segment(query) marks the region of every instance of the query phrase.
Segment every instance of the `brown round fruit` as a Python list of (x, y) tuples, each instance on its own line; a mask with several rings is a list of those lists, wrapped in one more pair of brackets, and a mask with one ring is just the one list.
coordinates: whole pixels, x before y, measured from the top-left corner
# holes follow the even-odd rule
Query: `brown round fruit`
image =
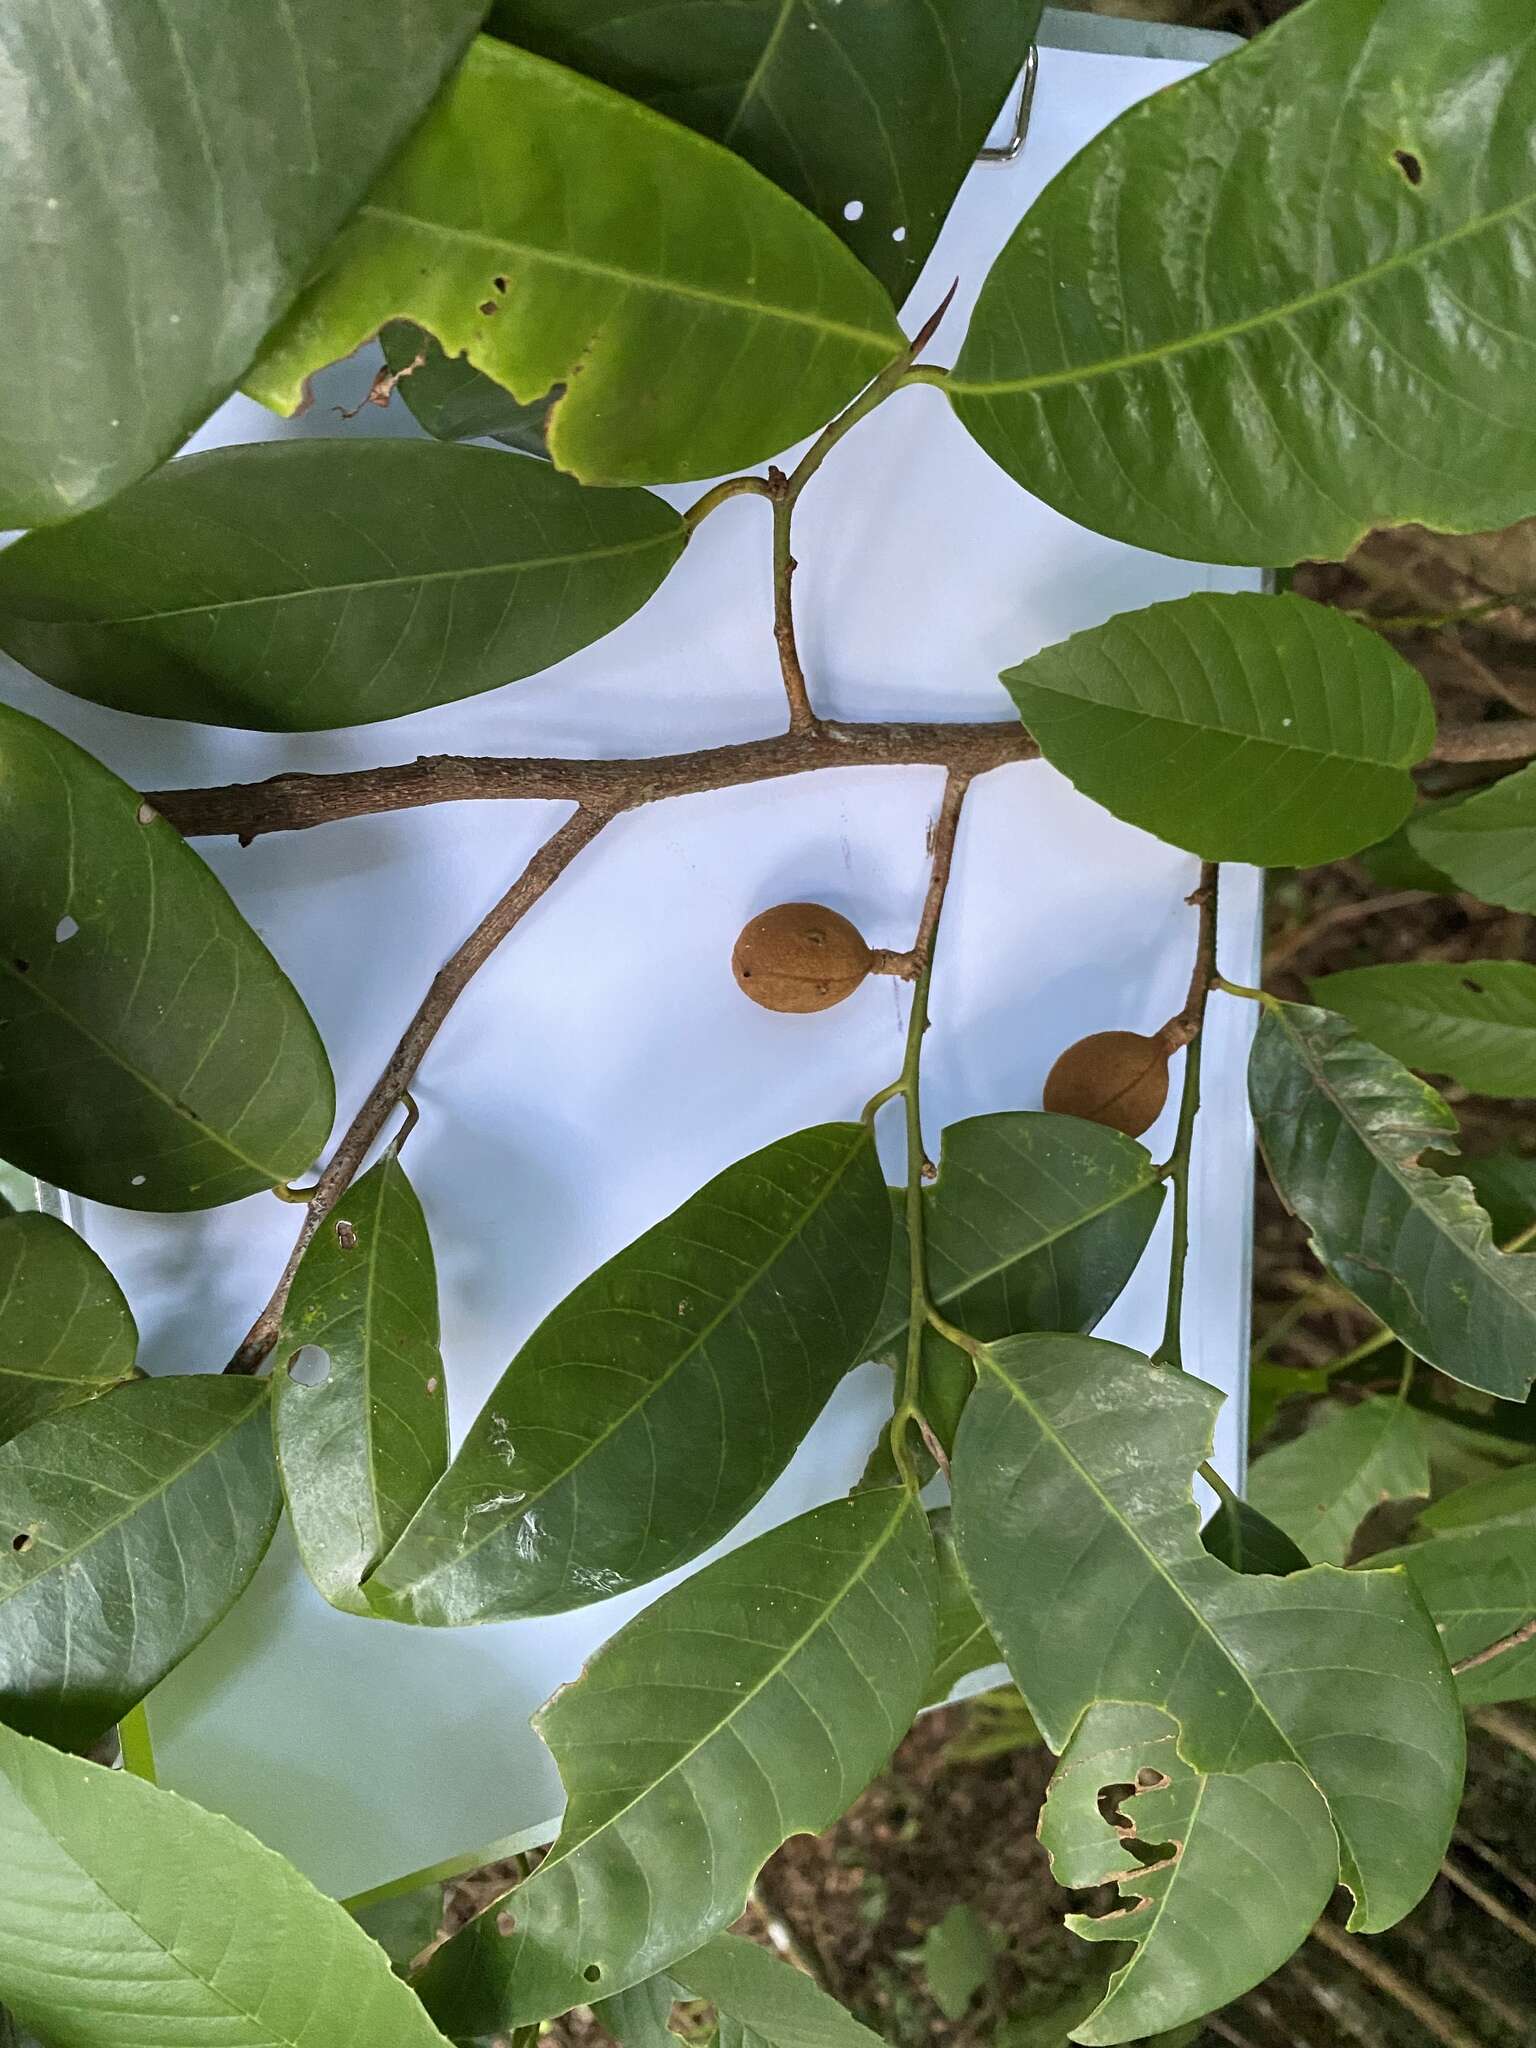
[(732, 967), (739, 986), (754, 1002), (780, 1013), (807, 1013), (825, 1010), (851, 995), (870, 971), (871, 951), (855, 926), (835, 911), (809, 902), (781, 904), (753, 918), (743, 929), (733, 950)]
[(1087, 1036), (1068, 1048), (1057, 1060), (1045, 1082), (1043, 1108), (1115, 1128), (1132, 1137), (1140, 1137), (1157, 1119), (1168, 1097), (1168, 1051), (1161, 1039), (1127, 1031), (1107, 1031)]

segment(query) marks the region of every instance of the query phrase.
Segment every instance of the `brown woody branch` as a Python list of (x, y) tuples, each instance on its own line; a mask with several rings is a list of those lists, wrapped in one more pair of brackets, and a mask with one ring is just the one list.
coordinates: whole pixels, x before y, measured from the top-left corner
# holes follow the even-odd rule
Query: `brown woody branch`
[(859, 766), (943, 766), (972, 777), (1008, 763), (1038, 759), (1039, 747), (1020, 724), (1008, 720), (979, 723), (819, 722), (812, 730), (681, 754), (635, 759), (596, 759), (427, 756), (408, 763), (333, 773), (284, 773), (257, 783), (149, 792), (147, 801), (187, 837), (235, 835), (245, 844), (266, 833), (297, 830), (358, 816), (380, 814), (438, 803), (480, 800), (566, 800), (608, 815), (658, 801), (832, 768)]
[(313, 1189), (308, 1191), (304, 1218), (295, 1244), (272, 1296), (225, 1370), (245, 1375), (256, 1372), (277, 1341), (288, 1297), (303, 1255), (348, 1188), (395, 1108), (399, 1105), (437, 1031), (476, 972), (586, 846), (598, 835), (613, 813), (597, 809), (580, 809), (539, 848), (510, 888), (439, 971), (390, 1058)]
[(1467, 762), (1523, 760), (1536, 756), (1536, 718), (1489, 721), (1466, 726), (1442, 728), (1432, 751), (1432, 759), (1445, 762)]
[(1494, 1660), (1536, 1640), (1536, 1615), (1517, 1629), (1478, 1652), (1461, 1660), (1452, 1667), (1454, 1675), (1459, 1676), (1479, 1668)]

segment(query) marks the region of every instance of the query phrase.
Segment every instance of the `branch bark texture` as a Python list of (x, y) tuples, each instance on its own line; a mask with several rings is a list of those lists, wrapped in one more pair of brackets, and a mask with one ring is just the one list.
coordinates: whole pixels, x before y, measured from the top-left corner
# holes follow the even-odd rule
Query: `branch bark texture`
[(390, 1058), (308, 1196), (304, 1217), (294, 1246), (273, 1294), (225, 1370), (242, 1375), (256, 1372), (277, 1341), (290, 1292), (304, 1253), (345, 1193), (395, 1108), (402, 1101), (434, 1037), (472, 977), (585, 847), (600, 833), (612, 813), (586, 808), (575, 813), (535, 853), (516, 880), (438, 972)]
[(147, 801), (187, 837), (235, 835), (245, 844), (266, 833), (299, 830), (336, 821), (441, 803), (483, 800), (567, 800), (609, 815), (673, 797), (708, 792), (825, 769), (859, 766), (942, 766), (970, 778), (1011, 762), (1037, 759), (1039, 747), (1017, 720), (974, 723), (819, 722), (810, 730), (692, 752), (635, 759), (427, 756), (405, 763), (337, 773), (284, 773), (261, 782), (148, 792)]

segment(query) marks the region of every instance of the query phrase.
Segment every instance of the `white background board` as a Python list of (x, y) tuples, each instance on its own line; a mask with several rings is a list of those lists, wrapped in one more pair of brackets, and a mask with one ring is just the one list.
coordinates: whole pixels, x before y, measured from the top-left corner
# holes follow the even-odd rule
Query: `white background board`
[[(881, 979), (822, 1017), (778, 1019), (749, 1005), (732, 983), (728, 956), (742, 922), (773, 902), (811, 896), (844, 911), (877, 946), (910, 944), (926, 878), (925, 830), (941, 786), (933, 770), (852, 770), (671, 802), (612, 824), (483, 972), (438, 1039), (415, 1089), (423, 1115), (407, 1157), (436, 1239), (455, 1442), (524, 1337), (573, 1284), (732, 1160), (798, 1126), (852, 1115), (899, 1068), (908, 990)], [(561, 1618), (444, 1633), (373, 1623), (330, 1611), (303, 1581), (284, 1530), (249, 1597), (150, 1702), (163, 1781), (238, 1819), (340, 1894), (553, 1817), (559, 1781), (527, 1718), (595, 1645), (670, 1582)], [(796, 527), (802, 650), (820, 711), (843, 717), (1006, 717), (997, 670), (1110, 614), (1196, 589), (1254, 588), (1257, 575), (1170, 562), (1083, 533), (1024, 495), (967, 439), (936, 389), (905, 392), (847, 439), (806, 494)], [(1043, 1076), (1064, 1045), (1095, 1028), (1154, 1029), (1181, 1006), (1192, 961), (1196, 864), (1092, 807), (1043, 763), (991, 774), (970, 795), (942, 937), (926, 1062), (930, 1150), (945, 1122), (984, 1111), (1038, 1107)], [(616, 634), (540, 677), (472, 701), (355, 732), (281, 737), (138, 719), (76, 702), (0, 662), (0, 694), (69, 733), (141, 788), (256, 778), (288, 768), (344, 768), (438, 752), (643, 754), (753, 737), (781, 727), (784, 709), (771, 636), (767, 516), (761, 501), (737, 499), (709, 519), (656, 600)], [(294, 978), (332, 1051), (344, 1120), (367, 1090), (434, 971), (564, 814), (565, 806), (448, 806), (203, 851)], [(216, 1369), (235, 1347), (282, 1265), (297, 1213), (266, 1196), (202, 1216), (153, 1219), (86, 1205), (83, 1223), (131, 1296), (150, 1370)], [(1015, 165), (975, 169), (910, 306), (921, 319), (958, 275), (960, 292), (929, 359), (950, 360), (988, 265), (1040, 187), (1110, 116), (1191, 65), (1045, 50), (1028, 147)], [(1248, 1006), (1216, 1003), (1208, 1042), (1187, 1323), (1189, 1369), (1233, 1392), (1246, 1356), (1251, 1142), (1243, 1091)], [(840, 1493), (855, 1478), (889, 1404), (889, 1375), (867, 1366), (846, 1383), (788, 1473), (729, 1542)], [(372, 361), (330, 372), (309, 415), (285, 428), (244, 400), (231, 401), (192, 446), (303, 433), (414, 432), (401, 404), (344, 425), (333, 409), (367, 390)], [(1150, 1347), (1161, 1327), (1167, 1223), (1102, 1334)], [(1259, 878), (1239, 869), (1225, 878), (1221, 965), (1234, 979), (1254, 979)], [(1223, 1414), (1220, 1462), (1241, 1468), (1240, 1400)], [(1146, 1142), (1162, 1157), (1172, 1142), (1173, 1107)]]

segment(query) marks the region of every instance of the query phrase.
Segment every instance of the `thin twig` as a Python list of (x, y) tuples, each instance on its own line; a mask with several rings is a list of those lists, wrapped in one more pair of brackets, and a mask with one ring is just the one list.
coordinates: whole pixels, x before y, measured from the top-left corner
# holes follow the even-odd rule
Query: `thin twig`
[(581, 808), (535, 852), (515, 882), (441, 968), (383, 1070), (309, 1195), (298, 1237), (274, 1293), (225, 1370), (230, 1373), (256, 1373), (277, 1340), (288, 1296), (305, 1251), (346, 1191), (395, 1108), (402, 1101), (428, 1048), (454, 1005), (481, 966), (609, 820), (608, 812)]
[(1536, 1763), (1536, 1730), (1516, 1716), (1498, 1708), (1480, 1709), (1471, 1716), (1474, 1725), (1503, 1742), (1533, 1763)]
[(1458, 1662), (1452, 1667), (1453, 1675), (1458, 1676), (1477, 1669), (1512, 1651), (1536, 1640), (1536, 1616), (1533, 1616), (1514, 1631), (1478, 1652)]
[(1195, 964), (1185, 1008), (1168, 1028), (1187, 1044), (1176, 1142), (1166, 1170), (1173, 1187), (1173, 1231), (1166, 1319), (1163, 1334), (1154, 1358), (1157, 1363), (1183, 1370), (1181, 1338), (1190, 1217), (1190, 1184), (1194, 1135), (1199, 1111), (1203, 1028), (1210, 990), (1215, 976), (1219, 893), (1219, 868), (1209, 861), (1202, 866), (1200, 883), (1190, 900), (1199, 910)]
[(789, 731), (793, 736), (813, 733), (818, 723), (798, 649), (793, 609), (792, 584), (797, 564), (792, 552), (792, 519), (795, 497), (789, 478), (778, 468), (769, 469), (769, 483), (773, 498), (773, 629), (789, 711)]
[(1426, 892), (1421, 889), (1400, 891), (1333, 905), (1277, 941), (1265, 955), (1265, 971), (1272, 975), (1289, 968), (1291, 962), (1327, 933), (1341, 926), (1421, 903)]
[(284, 773), (259, 782), (151, 792), (146, 801), (187, 837), (234, 835), (246, 844), (263, 835), (441, 803), (488, 800), (563, 800), (610, 814), (679, 796), (704, 793), (825, 769), (876, 766), (942, 766), (974, 777), (1007, 763), (1038, 759), (1039, 747), (1021, 724), (1013, 719), (975, 723), (821, 722), (813, 730), (671, 755), (617, 759), (427, 756), (412, 762), (334, 773)]
[(1489, 1917), (1529, 1947), (1536, 1949), (1536, 1929), (1484, 1887), (1476, 1882), (1452, 1860), (1448, 1859), (1441, 1864), (1441, 1874), (1460, 1890)]
[(1536, 1904), (1536, 1882), (1497, 1850), (1465, 1828), (1458, 1827), (1452, 1831), (1455, 1842), (1482, 1861)]
[(1517, 2038), (1526, 2025), (1526, 2016), (1506, 2001), (1449, 1953), (1443, 1940), (1432, 1938), (1410, 1921), (1396, 1931), (1415, 1946), (1426, 1958), (1427, 1967), (1444, 1975), (1459, 1989), (1485, 2006), (1502, 2025), (1512, 2030)]
[(1514, 595), (1497, 593), (1475, 604), (1430, 612), (1388, 614), (1374, 613), (1367, 609), (1345, 608), (1345, 615), (1384, 634), (1406, 634), (1447, 630), (1460, 625), (1477, 623), (1502, 611), (1529, 611), (1535, 592), (1525, 592)]
[[(825, 427), (789, 475), (776, 467), (769, 468), (766, 490), (773, 502), (773, 567), (774, 633), (789, 710), (789, 731), (793, 736), (814, 733), (818, 723), (798, 647), (794, 618), (792, 588), (797, 565), (792, 548), (792, 524), (795, 507), (805, 487), (843, 437), (898, 389), (914, 362), (937, 329), (954, 296), (958, 279), (933, 315), (923, 325), (904, 351), (891, 362), (848, 407)], [(705, 501), (700, 501), (704, 511), (713, 508)]]
[(1366, 1944), (1340, 1931), (1325, 1919), (1312, 1930), (1312, 1939), (1396, 2002), (1404, 2010), (1413, 2016), (1445, 2048), (1480, 2048), (1476, 2040), (1462, 2028), (1451, 2013), (1411, 1983)]
[(1470, 762), (1524, 760), (1536, 756), (1536, 719), (1505, 719), (1458, 727), (1442, 728), (1432, 750), (1431, 759), (1446, 762)]

